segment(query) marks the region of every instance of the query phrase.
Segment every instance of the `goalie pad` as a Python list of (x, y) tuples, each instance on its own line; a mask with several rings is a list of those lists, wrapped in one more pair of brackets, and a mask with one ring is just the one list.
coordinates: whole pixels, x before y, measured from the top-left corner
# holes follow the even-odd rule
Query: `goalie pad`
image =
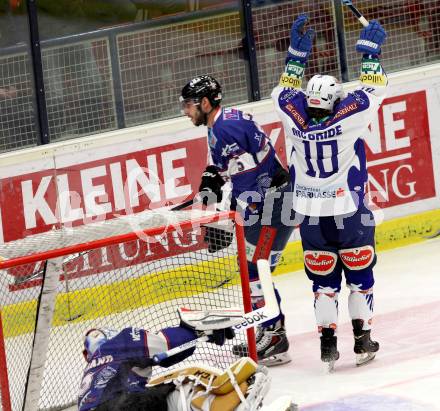
[(175, 393), (172, 402), (174, 410), (176, 407), (176, 400), (184, 394), (185, 404), (177, 409), (181, 410), (190, 409), (188, 405), (191, 404), (191, 409), (203, 411), (210, 411), (257, 410), (269, 388), (270, 382), (266, 367), (258, 367), (254, 361), (247, 357), (243, 357), (224, 371), (210, 367), (187, 367), (175, 370), (151, 380), (148, 386), (155, 386), (172, 382), (176, 385), (179, 394)]
[[(228, 372), (212, 367), (204, 367), (193, 366), (189, 367), (179, 368), (157, 377), (150, 380), (148, 386), (153, 386), (178, 380), (184, 382), (193, 380), (197, 380), (199, 384), (208, 388), (209, 386), (209, 391), (215, 394), (222, 395), (230, 392), (234, 389), (230, 379)], [(233, 375), (238, 384), (240, 384), (245, 381), (256, 372), (258, 366), (250, 357), (243, 357), (231, 365), (228, 369)]]
[(205, 331), (219, 330), (229, 328), (239, 324), (243, 321), (243, 311), (239, 308), (220, 309), (206, 310), (193, 310), (182, 307), (183, 308), (178, 308), (178, 313), (181, 321), (190, 327), (197, 331)]

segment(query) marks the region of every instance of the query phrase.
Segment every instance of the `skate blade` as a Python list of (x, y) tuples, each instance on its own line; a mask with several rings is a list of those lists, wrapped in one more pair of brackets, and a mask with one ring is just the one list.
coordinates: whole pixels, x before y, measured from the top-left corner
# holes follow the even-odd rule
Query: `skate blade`
[(291, 361), (291, 359), (290, 355), (286, 352), (284, 353), (277, 354), (267, 357), (268, 358), (259, 359), (258, 362), (260, 364), (268, 367), (280, 365), (287, 363)]
[(377, 353), (373, 353), (369, 352), (368, 353), (356, 354), (356, 366), (361, 366), (366, 364), (370, 362), (375, 358), (376, 354)]

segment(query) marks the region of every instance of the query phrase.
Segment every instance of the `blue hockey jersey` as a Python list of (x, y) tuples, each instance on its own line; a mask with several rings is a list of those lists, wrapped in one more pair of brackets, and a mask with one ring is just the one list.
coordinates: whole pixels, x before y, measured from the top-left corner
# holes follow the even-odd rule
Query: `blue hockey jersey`
[[(253, 120), (252, 116), (232, 108), (224, 108), (216, 114), (213, 126), (208, 129), (208, 141), (212, 162), (219, 170), (224, 179), (231, 182), (232, 188), (232, 202), (237, 201), (238, 205), (246, 211), (256, 212), (262, 208), (266, 192), (271, 185), (273, 177), (280, 168), (275, 151), (268, 138), (260, 126)], [(252, 203), (256, 207), (250, 210), (246, 207)]]
[[(195, 332), (183, 327), (164, 328), (160, 333), (150, 333), (146, 330), (135, 328), (126, 328), (114, 337), (103, 343), (97, 351), (93, 354), (84, 371), (78, 396), (78, 411), (84, 411), (92, 409), (112, 399), (125, 392), (145, 391), (145, 386), (151, 375), (152, 357), (157, 354), (190, 341), (196, 338)], [(166, 363), (160, 363), (164, 366), (169, 366), (179, 362), (193, 353), (194, 348), (185, 351), (181, 354), (169, 358)]]

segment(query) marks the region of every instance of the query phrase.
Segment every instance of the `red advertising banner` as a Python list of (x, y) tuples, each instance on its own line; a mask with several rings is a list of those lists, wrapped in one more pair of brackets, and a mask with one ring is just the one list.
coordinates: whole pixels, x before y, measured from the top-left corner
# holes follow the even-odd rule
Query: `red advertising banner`
[(200, 175), (206, 165), (207, 147), (206, 138), (198, 138), (174, 144), (159, 146), (155, 148), (78, 164), (74, 164), (69, 167), (40, 171), (0, 180), (1, 188), (1, 215), (4, 241), (6, 242), (49, 230), (61, 224), (75, 226), (113, 218), (117, 216), (135, 213), (145, 210), (179, 203), (196, 191), (200, 182)]
[[(64, 275), (68, 276), (69, 281), (90, 275), (98, 274), (146, 263), (206, 248), (204, 241), (205, 230), (199, 227), (189, 231), (171, 231), (145, 241), (141, 238), (135, 241), (121, 243), (94, 249), (89, 252), (69, 255), (63, 262), (63, 270), (65, 274), (60, 277), (60, 281), (64, 281)], [(39, 262), (11, 268), (6, 270), (11, 279), (9, 286), (9, 291), (13, 292), (40, 285), (45, 262)]]
[[(197, 189), (202, 171), (206, 165), (207, 151), (206, 137), (200, 137), (173, 144), (168, 144), (149, 149), (76, 164), (72, 158), (72, 164), (67, 167), (34, 172), (0, 180), (1, 210), (1, 220), (5, 242), (46, 231), (61, 225), (79, 225), (154, 208), (178, 203), (191, 196)], [(382, 208), (403, 204), (435, 196), (434, 180), (426, 95), (425, 90), (386, 99), (381, 107), (377, 120), (370, 127), (371, 135), (365, 136), (370, 176), (368, 188), (374, 195), (374, 200)], [(273, 142), (281, 161), (286, 164), (287, 158), (281, 122), (263, 123), (264, 129)]]
[(379, 110), (378, 121), (370, 126), (371, 135), (366, 137), (369, 178), (368, 189), (372, 196), (375, 203), (382, 208), (409, 203), (419, 200), (435, 197), (435, 186), (427, 104), (426, 91), (417, 92), (398, 96), (386, 99)]

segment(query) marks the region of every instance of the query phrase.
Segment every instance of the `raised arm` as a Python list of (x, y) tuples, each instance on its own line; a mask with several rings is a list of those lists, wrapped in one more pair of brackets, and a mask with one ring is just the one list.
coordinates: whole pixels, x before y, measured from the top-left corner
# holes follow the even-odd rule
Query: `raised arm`
[(356, 44), (356, 51), (362, 54), (361, 71), (360, 80), (361, 84), (360, 89), (368, 93), (380, 97), (384, 95), (388, 80), (385, 72), (380, 62), (379, 57), (381, 53), (381, 45), (385, 42), (387, 35), (385, 31), (378, 21), (373, 20), (361, 31), (359, 39)]
[(290, 44), (287, 53), (285, 69), (281, 76), (279, 86), (286, 88), (290, 88), (301, 89), (302, 79), (307, 61), (312, 49), (313, 39), (315, 34), (314, 30), (310, 28), (305, 30), (308, 18), (307, 14), (300, 14), (292, 24), (290, 36)]

